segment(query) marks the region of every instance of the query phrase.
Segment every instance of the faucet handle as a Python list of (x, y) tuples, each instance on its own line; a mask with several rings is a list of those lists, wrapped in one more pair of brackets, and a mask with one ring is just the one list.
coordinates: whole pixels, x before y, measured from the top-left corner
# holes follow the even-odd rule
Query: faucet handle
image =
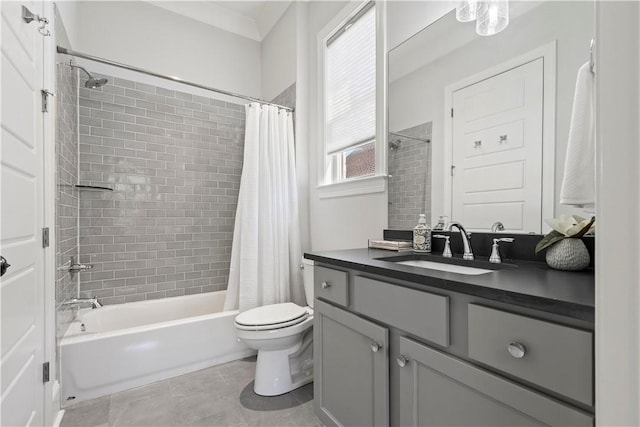
[(94, 309), (103, 307), (103, 304), (101, 299), (96, 296), (93, 296), (91, 299), (92, 308)]
[(450, 246), (450, 236), (442, 235), (438, 234), (436, 235), (432, 235), (433, 238), (444, 239), (445, 239), (445, 246), (442, 255), (444, 257), (452, 257), (452, 254)]
[(514, 238), (494, 238), (493, 240), (495, 244), (499, 243), (500, 242), (507, 242), (509, 243), (514, 242)]
[(493, 240), (492, 251), (490, 256), (489, 261), (493, 263), (502, 263), (499, 251), (499, 246), (497, 245), (501, 242), (506, 242), (510, 243), (514, 241), (514, 238), (494, 238)]

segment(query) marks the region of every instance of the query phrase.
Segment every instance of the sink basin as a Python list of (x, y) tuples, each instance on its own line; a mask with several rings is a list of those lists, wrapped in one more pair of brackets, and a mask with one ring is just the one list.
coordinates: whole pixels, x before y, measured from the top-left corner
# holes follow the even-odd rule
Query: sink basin
[(494, 270), (451, 264), (446, 264), (437, 262), (422, 260), (407, 260), (403, 261), (397, 261), (396, 264), (406, 265), (434, 270), (449, 272), (468, 275), (480, 275), (494, 272)]

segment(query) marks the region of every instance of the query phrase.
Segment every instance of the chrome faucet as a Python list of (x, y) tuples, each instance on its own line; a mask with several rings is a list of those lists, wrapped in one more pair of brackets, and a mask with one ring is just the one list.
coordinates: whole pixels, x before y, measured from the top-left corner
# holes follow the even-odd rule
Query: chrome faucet
[(503, 223), (499, 221), (496, 221), (491, 227), (491, 232), (494, 233), (498, 232), (499, 231), (504, 231), (505, 228), (504, 227)]
[(90, 304), (93, 310), (94, 309), (95, 309), (103, 307), (103, 305), (100, 299), (96, 297), (91, 297), (93, 298), (73, 298), (69, 300), (62, 303), (63, 306), (73, 305)]
[(69, 266), (68, 270), (73, 273), (76, 272), (85, 271), (93, 269), (93, 265), (91, 264), (77, 264), (73, 263)]
[(444, 231), (452, 231), (452, 228), (455, 227), (459, 230), (462, 240), (464, 248), (463, 259), (466, 260), (473, 260), (474, 256), (468, 234), (462, 225), (458, 222), (450, 222), (445, 226)]
[(75, 262), (75, 257), (71, 256), (69, 262), (62, 266), (57, 269), (67, 271), (70, 273), (72, 280), (76, 273), (93, 269), (93, 264), (79, 264)]

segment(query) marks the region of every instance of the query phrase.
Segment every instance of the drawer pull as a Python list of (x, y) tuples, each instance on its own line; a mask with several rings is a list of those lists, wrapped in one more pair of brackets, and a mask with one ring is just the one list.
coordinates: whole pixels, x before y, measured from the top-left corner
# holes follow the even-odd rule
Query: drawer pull
[(326, 281), (323, 281), (321, 285), (322, 288), (325, 289), (329, 288), (331, 286), (330, 282)]
[(508, 346), (508, 350), (511, 355), (515, 358), (519, 359), (524, 357), (526, 352), (526, 349), (524, 345), (518, 342), (511, 342)]
[(377, 352), (382, 348), (382, 345), (379, 343), (375, 341), (374, 340), (371, 344), (371, 348), (372, 352), (376, 353)]
[(404, 367), (409, 363), (409, 359), (402, 355), (401, 355), (396, 359), (397, 363), (400, 367)]

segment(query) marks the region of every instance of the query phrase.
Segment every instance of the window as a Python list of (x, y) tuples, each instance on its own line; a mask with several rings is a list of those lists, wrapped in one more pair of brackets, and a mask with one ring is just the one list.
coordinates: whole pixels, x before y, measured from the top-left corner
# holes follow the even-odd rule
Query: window
[(324, 118), (325, 168), (325, 184), (338, 183), (352, 179), (375, 175), (376, 171), (375, 139), (376, 127), (376, 16), (374, 2), (369, 2), (359, 10), (344, 24), (331, 33), (325, 44), (325, 67), (324, 90), (325, 107)]

